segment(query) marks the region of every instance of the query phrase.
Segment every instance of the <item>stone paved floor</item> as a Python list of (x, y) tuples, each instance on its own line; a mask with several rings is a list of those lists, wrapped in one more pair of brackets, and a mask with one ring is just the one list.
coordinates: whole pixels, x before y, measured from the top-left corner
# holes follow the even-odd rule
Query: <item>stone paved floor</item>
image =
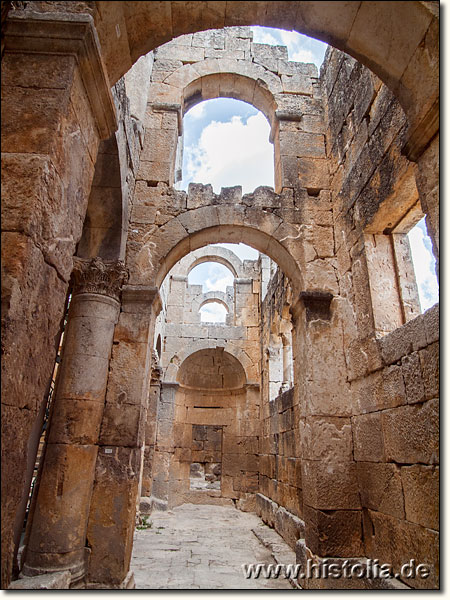
[(261, 520), (254, 514), (242, 512), (233, 507), (185, 504), (170, 511), (153, 513), (148, 519), (152, 524), (150, 529), (135, 531), (131, 568), (134, 572), (136, 589), (293, 589), (285, 578), (273, 579), (257, 578), (247, 579), (243, 573), (242, 564), (255, 563), (274, 563), (271, 552), (262, 545), (250, 529), (261, 526)]

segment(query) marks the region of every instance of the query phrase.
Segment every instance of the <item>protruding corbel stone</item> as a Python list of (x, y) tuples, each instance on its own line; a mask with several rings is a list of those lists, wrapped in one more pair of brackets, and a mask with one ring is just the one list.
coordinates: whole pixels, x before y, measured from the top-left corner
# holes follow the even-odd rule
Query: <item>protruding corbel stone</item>
[(118, 301), (123, 283), (128, 280), (128, 272), (122, 261), (104, 261), (98, 257), (90, 259), (82, 259), (74, 256), (73, 261), (73, 270), (72, 275), (74, 286), (73, 291), (73, 295), (77, 295), (83, 293), (92, 293), (107, 296)]
[(122, 308), (123, 312), (141, 313), (150, 314), (153, 310), (155, 318), (159, 314), (162, 308), (162, 301), (157, 287), (151, 286), (144, 286), (124, 285), (122, 292)]
[(309, 291), (304, 291), (300, 293), (300, 297), (306, 310), (306, 320), (309, 321), (320, 319), (326, 321), (330, 321), (331, 317), (331, 312), (330, 307), (333, 296), (333, 293), (316, 290)]

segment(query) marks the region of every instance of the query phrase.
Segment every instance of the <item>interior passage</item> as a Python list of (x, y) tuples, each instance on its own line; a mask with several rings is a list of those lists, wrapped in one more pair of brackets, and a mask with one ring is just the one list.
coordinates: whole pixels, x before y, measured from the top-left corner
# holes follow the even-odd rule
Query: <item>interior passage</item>
[(231, 506), (201, 505), (185, 504), (166, 512), (154, 512), (148, 522), (149, 528), (135, 531), (131, 569), (133, 570), (137, 589), (292, 589), (291, 583), (283, 577), (276, 578), (246, 578), (242, 565), (255, 564), (275, 564), (274, 554), (283, 557), (283, 562), (295, 563), (295, 554), (279, 536), (265, 525), (255, 514), (242, 512)]

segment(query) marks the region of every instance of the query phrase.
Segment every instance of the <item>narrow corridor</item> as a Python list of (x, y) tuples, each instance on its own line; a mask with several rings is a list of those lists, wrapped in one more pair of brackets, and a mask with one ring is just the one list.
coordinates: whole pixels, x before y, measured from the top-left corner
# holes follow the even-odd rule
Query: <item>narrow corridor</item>
[[(295, 554), (275, 532), (269, 528), (254, 514), (242, 512), (233, 507), (185, 504), (170, 511), (153, 513), (148, 520), (151, 527), (135, 532), (131, 568), (134, 574), (137, 589), (294, 589), (285, 577), (273, 578), (246, 578), (242, 565), (253, 563), (274, 564), (273, 550), (286, 563), (295, 561)], [(264, 540), (269, 549), (259, 540)]]

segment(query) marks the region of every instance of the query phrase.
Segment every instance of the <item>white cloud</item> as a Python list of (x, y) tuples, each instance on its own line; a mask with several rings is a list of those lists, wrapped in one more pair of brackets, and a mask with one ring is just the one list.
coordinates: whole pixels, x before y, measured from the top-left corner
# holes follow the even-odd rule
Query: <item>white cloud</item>
[(432, 254), (427, 247), (425, 242), (426, 238), (422, 228), (418, 224), (408, 234), (413, 262), (422, 310), (425, 311), (439, 301), (439, 288), (435, 272), (435, 260)]
[(269, 28), (253, 27), (254, 41), (271, 45), (283, 45), (287, 47), (289, 60), (299, 62), (314, 63), (320, 69), (324, 56), (327, 45), (320, 41), (301, 34), (295, 31), (289, 31)]
[(227, 286), (233, 286), (234, 279), (232, 274), (219, 278), (215, 277), (207, 278), (204, 282), (204, 288), (206, 292), (213, 291), (219, 291), (226, 292)]
[(262, 28), (256, 26), (252, 28), (253, 34), (253, 42), (258, 43), (272, 45), (280, 45), (280, 43), (273, 35), (266, 31)]
[(307, 49), (301, 49), (293, 53), (291, 60), (296, 61), (294, 62), (311, 63), (316, 63), (314, 55), (312, 51)]
[(274, 187), (274, 166), (273, 147), (269, 141), (270, 127), (262, 112), (248, 118), (245, 124), (239, 116), (232, 117), (231, 121), (223, 123), (214, 121), (204, 128), (197, 145), (186, 147), (185, 152), (187, 168), (186, 179), (183, 184), (191, 181), (204, 184), (211, 183), (216, 194), (220, 192), (221, 187), (228, 187), (236, 185), (242, 185), (244, 194), (251, 192), (257, 187), (263, 185)]
[(212, 322), (217, 323), (226, 321), (227, 312), (224, 306), (218, 303), (208, 303), (200, 309), (201, 318), (201, 322)]
[(204, 104), (203, 102), (196, 105), (189, 110), (189, 116), (194, 119), (197, 120), (203, 118), (205, 114), (205, 102)]

